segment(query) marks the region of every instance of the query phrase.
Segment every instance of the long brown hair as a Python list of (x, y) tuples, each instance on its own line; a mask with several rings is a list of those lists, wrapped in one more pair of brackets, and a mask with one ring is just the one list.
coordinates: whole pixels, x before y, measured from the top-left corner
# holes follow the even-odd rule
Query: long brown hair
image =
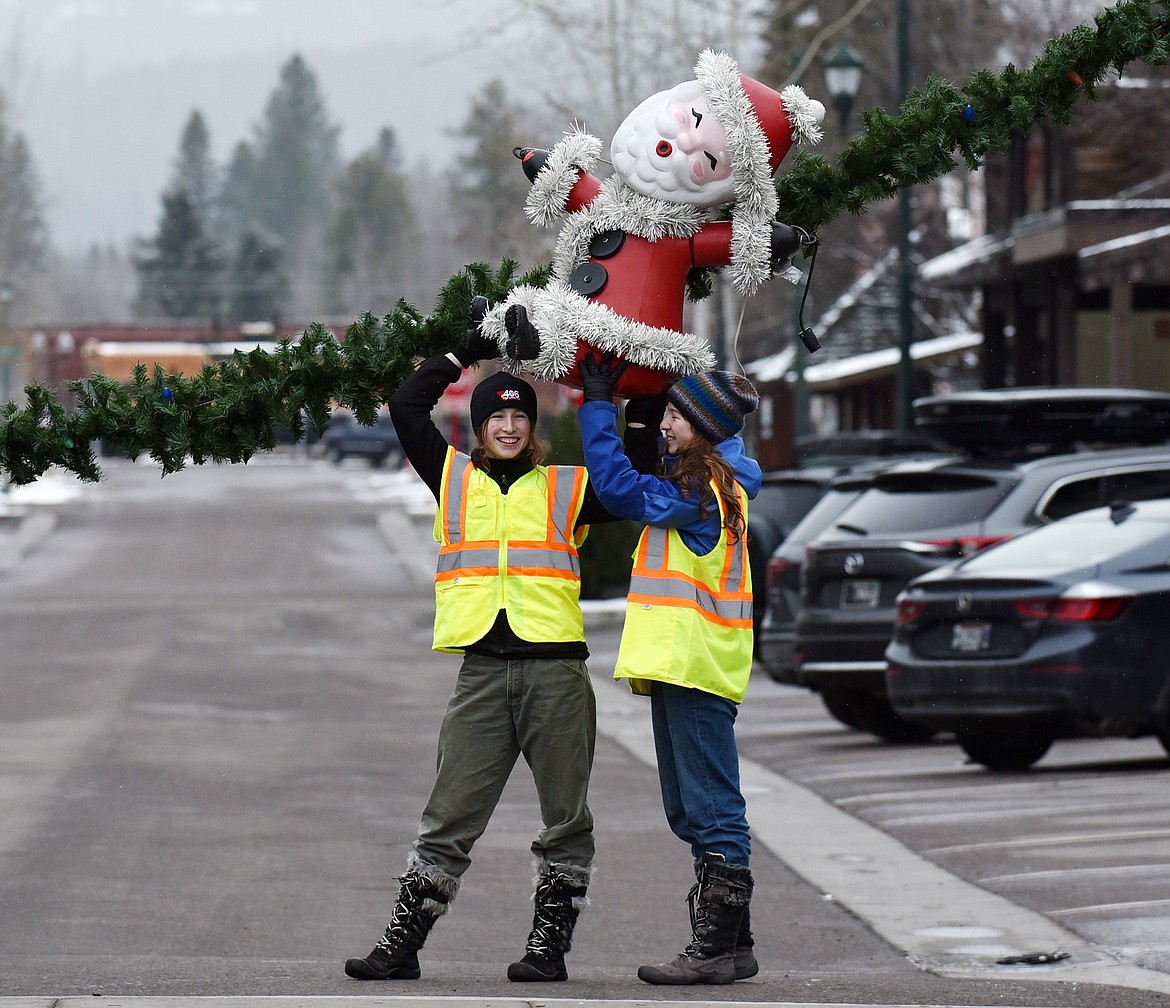
[(716, 503), (710, 483), (715, 482), (723, 506), (725, 526), (730, 543), (738, 543), (746, 532), (744, 514), (739, 489), (730, 465), (718, 452), (712, 443), (696, 431), (693, 441), (679, 452), (668, 474), (666, 470), (666, 455), (661, 458), (658, 473), (677, 485), (682, 496), (687, 499), (696, 493), (700, 516), (705, 519)]

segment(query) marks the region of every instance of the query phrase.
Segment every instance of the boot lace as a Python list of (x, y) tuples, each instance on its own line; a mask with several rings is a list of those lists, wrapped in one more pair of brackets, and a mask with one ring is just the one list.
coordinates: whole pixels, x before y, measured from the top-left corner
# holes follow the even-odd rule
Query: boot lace
[(561, 880), (551, 876), (540, 881), (536, 888), (533, 927), (527, 942), (527, 953), (548, 959), (563, 955), (570, 950), (573, 929), (579, 912), (572, 905), (573, 891)]
[(424, 903), (427, 898), (436, 899), (440, 902), (446, 902), (438, 891), (420, 875), (410, 873), (400, 877), (401, 889), (385, 932), (375, 947), (392, 954), (398, 951), (415, 951), (423, 945), (436, 916), (426, 910)]

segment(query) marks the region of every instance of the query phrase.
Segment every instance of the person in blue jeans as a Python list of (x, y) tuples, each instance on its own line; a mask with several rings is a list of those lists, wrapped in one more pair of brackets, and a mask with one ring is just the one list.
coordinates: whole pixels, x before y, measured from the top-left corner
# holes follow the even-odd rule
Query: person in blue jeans
[(586, 467), (599, 499), (610, 512), (646, 524), (635, 551), (615, 678), (628, 680), (635, 693), (649, 696), (662, 799), (669, 827), (692, 850), (697, 881), (690, 894), (692, 937), (684, 951), (667, 962), (639, 967), (638, 978), (652, 984), (725, 984), (757, 974), (748, 914), (754, 883), (750, 869), (750, 832), (741, 788), (734, 722), (748, 683), (752, 661), (752, 589), (746, 543), (747, 501), (758, 493), (763, 473), (738, 436), (746, 415), (758, 406), (758, 395), (746, 377), (721, 370), (683, 376), (668, 389), (660, 422), (664, 449), (657, 474), (638, 473), (625, 453), (617, 431), (618, 408), (612, 401), (614, 386), (625, 365), (609, 355), (586, 355), (580, 364), (585, 396), (579, 411)]

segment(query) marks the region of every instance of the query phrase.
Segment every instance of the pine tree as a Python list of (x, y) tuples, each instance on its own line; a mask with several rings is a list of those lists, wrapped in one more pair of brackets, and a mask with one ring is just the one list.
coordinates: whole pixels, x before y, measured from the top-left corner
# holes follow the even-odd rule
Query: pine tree
[(413, 259), (407, 252), (416, 246), (418, 238), (416, 217), (407, 180), (401, 171), (395, 135), (390, 128), (383, 128), (374, 148), (361, 154), (351, 162), (338, 182), (338, 211), (327, 234), (335, 311), (353, 313), (364, 310), (383, 313), (403, 295), (403, 281)]
[(255, 227), (247, 227), (241, 236), (232, 266), (229, 285), (227, 317), (234, 321), (270, 321), (279, 329), (283, 307), (288, 294), (288, 278), (285, 272), (283, 251), (279, 238), (271, 234), (265, 234)]
[(48, 237), (40, 196), (40, 184), (30, 151), (24, 136), (9, 127), (5, 99), (0, 94), (0, 290), (5, 291), (4, 305), (8, 306), (17, 298), (41, 262), (48, 248)]
[(331, 217), (334, 204), (335, 185), (339, 170), (338, 127), (331, 122), (315, 76), (301, 55), (294, 55), (281, 69), (279, 83), (270, 96), (252, 144), (254, 160), (250, 167), (248, 192), (251, 215), (261, 227), (279, 238), (292, 265), (303, 255), (302, 243)]
[(140, 288), (134, 311), (141, 317), (163, 316), (176, 319), (217, 318), (220, 312), (223, 259), (218, 246), (205, 232), (194, 202), (185, 187), (162, 195), (163, 207), (156, 236), (142, 244), (134, 259), (140, 280)]
[(211, 144), (210, 133), (202, 113), (193, 109), (182, 131), (169, 189), (174, 192), (184, 188), (188, 193), (205, 232), (209, 235), (214, 234), (214, 207), (218, 186), (217, 171), (211, 156)]
[(457, 133), (467, 147), (448, 177), (457, 226), (455, 241), (468, 260), (488, 262), (506, 258), (531, 266), (548, 257), (554, 235), (548, 235), (528, 223), (522, 211), (531, 186), (512, 150), (518, 146), (550, 147), (555, 137), (533, 136), (532, 115), (509, 97), (501, 80), (493, 79), (470, 102), (468, 113)]

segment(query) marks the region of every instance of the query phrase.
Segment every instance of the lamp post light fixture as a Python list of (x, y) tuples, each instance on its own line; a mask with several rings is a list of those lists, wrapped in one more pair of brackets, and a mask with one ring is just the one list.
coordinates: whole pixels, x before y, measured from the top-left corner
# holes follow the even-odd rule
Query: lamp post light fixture
[(843, 40), (834, 52), (824, 61), (823, 66), (826, 87), (831, 100), (838, 113), (840, 130), (843, 136), (848, 136), (848, 122), (853, 105), (859, 91), (864, 63), (858, 52)]

